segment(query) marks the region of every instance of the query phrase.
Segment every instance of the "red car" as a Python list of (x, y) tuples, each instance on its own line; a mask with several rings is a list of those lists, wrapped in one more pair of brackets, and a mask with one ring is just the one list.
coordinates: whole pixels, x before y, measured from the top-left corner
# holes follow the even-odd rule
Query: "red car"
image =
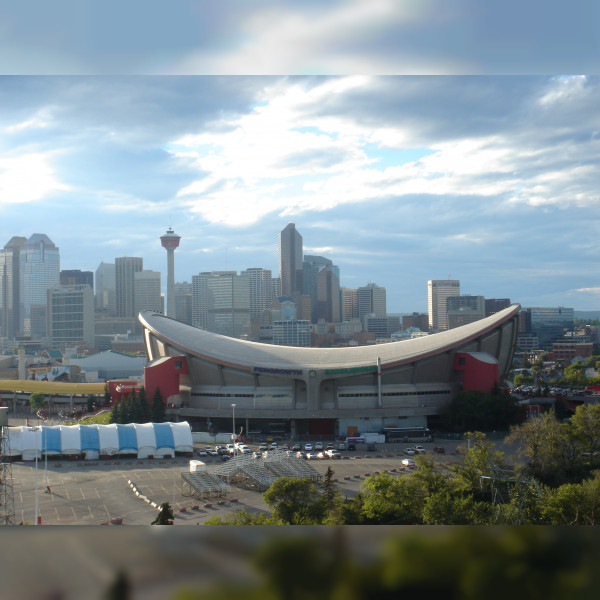
[(445, 453), (445, 448), (443, 447), (437, 446), (433, 448), (433, 452), (436, 453)]

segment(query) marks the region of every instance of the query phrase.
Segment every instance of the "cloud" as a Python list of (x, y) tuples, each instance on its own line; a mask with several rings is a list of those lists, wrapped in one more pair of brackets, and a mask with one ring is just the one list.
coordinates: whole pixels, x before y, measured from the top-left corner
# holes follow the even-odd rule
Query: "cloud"
[(59, 180), (52, 165), (53, 153), (45, 154), (34, 152), (13, 155), (9, 154), (0, 155), (0, 192), (1, 204), (20, 204), (36, 202), (49, 197), (58, 192), (68, 191), (70, 187)]

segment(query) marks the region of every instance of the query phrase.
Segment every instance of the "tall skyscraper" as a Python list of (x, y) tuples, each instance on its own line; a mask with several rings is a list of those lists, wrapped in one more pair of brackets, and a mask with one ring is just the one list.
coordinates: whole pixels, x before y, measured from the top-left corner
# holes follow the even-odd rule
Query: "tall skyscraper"
[(341, 317), (342, 321), (349, 321), (353, 319), (358, 319), (358, 290), (356, 289), (342, 287), (340, 288), (341, 304)]
[(143, 270), (134, 273), (134, 314), (136, 318), (140, 311), (145, 310), (151, 310), (157, 312), (161, 312), (162, 305), (161, 300), (161, 273), (156, 271), (148, 270)]
[(322, 256), (310, 255), (305, 255), (303, 263), (303, 293), (311, 297), (311, 321), (315, 323), (322, 319), (328, 322), (339, 322), (341, 313), (340, 306), (339, 266), (333, 265), (331, 260)]
[(36, 234), (31, 236), (23, 246), (20, 265), (21, 269), (21, 294), (23, 310), (22, 318), (23, 322), (22, 333), (35, 339), (47, 336), (47, 322), (48, 290), (55, 286), (59, 285), (60, 261), (59, 250), (46, 234)]
[(13, 338), (20, 333), (22, 320), (21, 315), (21, 291), (20, 283), (21, 259), (23, 251), (23, 247), (27, 240), (25, 237), (15, 236), (0, 251), (0, 334), (6, 337)]
[(290, 223), (279, 233), (279, 273), (281, 280), (281, 295), (295, 299), (299, 295), (303, 293), (302, 269), (303, 255), (302, 237), (296, 230), (294, 223)]
[(366, 286), (357, 288), (358, 318), (363, 322), (365, 315), (373, 314), (377, 317), (387, 317), (386, 294), (386, 288), (371, 283)]
[(224, 335), (237, 338), (248, 337), (250, 330), (250, 298), (249, 279), (247, 275), (243, 273), (239, 275), (235, 272), (212, 273), (207, 277), (206, 284), (207, 312), (207, 330)]
[(134, 290), (134, 274), (143, 270), (143, 258), (139, 257), (120, 257), (115, 259), (116, 306), (116, 317), (138, 317), (135, 313)]
[(52, 347), (63, 349), (67, 346), (84, 343), (90, 348), (95, 347), (94, 299), (92, 287), (87, 284), (81, 285), (59, 285), (48, 291), (49, 329), (48, 335), (52, 338)]
[(271, 270), (260, 268), (250, 268), (240, 274), (246, 273), (249, 279), (250, 301), (250, 315), (252, 321), (259, 321), (262, 317), (265, 311), (270, 310), (272, 299), (272, 274)]
[(447, 297), (460, 296), (460, 282), (456, 280), (447, 279), (449, 280), (428, 280), (428, 305), (429, 327), (432, 332), (448, 330), (447, 309)]
[(185, 324), (192, 325), (192, 284), (188, 282), (179, 282), (175, 284), (175, 319)]
[(95, 275), (95, 303), (96, 309), (104, 312), (110, 316), (115, 316), (116, 312), (116, 284), (115, 263), (101, 263), (96, 270)]
[(167, 250), (167, 294), (166, 315), (172, 318), (175, 318), (175, 287), (174, 264), (174, 250), (179, 247), (181, 236), (174, 233), (173, 229), (170, 226), (166, 233), (160, 238), (162, 246)]
[(206, 330), (208, 325), (208, 315), (207, 310), (208, 306), (207, 297), (207, 289), (206, 282), (211, 273), (206, 272), (192, 276), (192, 322), (193, 326)]

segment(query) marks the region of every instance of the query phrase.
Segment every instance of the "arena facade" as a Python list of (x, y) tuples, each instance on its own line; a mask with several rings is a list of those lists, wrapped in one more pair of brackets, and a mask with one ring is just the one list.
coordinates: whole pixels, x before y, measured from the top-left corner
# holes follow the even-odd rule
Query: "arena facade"
[(275, 346), (226, 337), (189, 326), (152, 311), (142, 311), (140, 315), (149, 362), (143, 374), (148, 398), (159, 388), (171, 414), (190, 423), (193, 429), (224, 433), (242, 429), (245, 433), (290, 435), (296, 438), (343, 436), (395, 427), (424, 427), (434, 425), (440, 408), (461, 391), (474, 389), (488, 392), (497, 384), (502, 384), (511, 366), (518, 327), (519, 304), (515, 304), (485, 319), (451, 330), (415, 339), (368, 346), (337, 348), (312, 348)]

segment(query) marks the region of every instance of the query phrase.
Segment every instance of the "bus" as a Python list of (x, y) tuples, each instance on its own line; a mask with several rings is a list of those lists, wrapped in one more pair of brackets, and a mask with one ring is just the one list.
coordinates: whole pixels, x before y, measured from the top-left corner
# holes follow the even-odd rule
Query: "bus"
[(428, 442), (432, 441), (431, 433), (428, 427), (424, 426), (415, 426), (411, 427), (384, 427), (384, 433), (386, 437), (386, 442), (390, 443), (413, 442)]

